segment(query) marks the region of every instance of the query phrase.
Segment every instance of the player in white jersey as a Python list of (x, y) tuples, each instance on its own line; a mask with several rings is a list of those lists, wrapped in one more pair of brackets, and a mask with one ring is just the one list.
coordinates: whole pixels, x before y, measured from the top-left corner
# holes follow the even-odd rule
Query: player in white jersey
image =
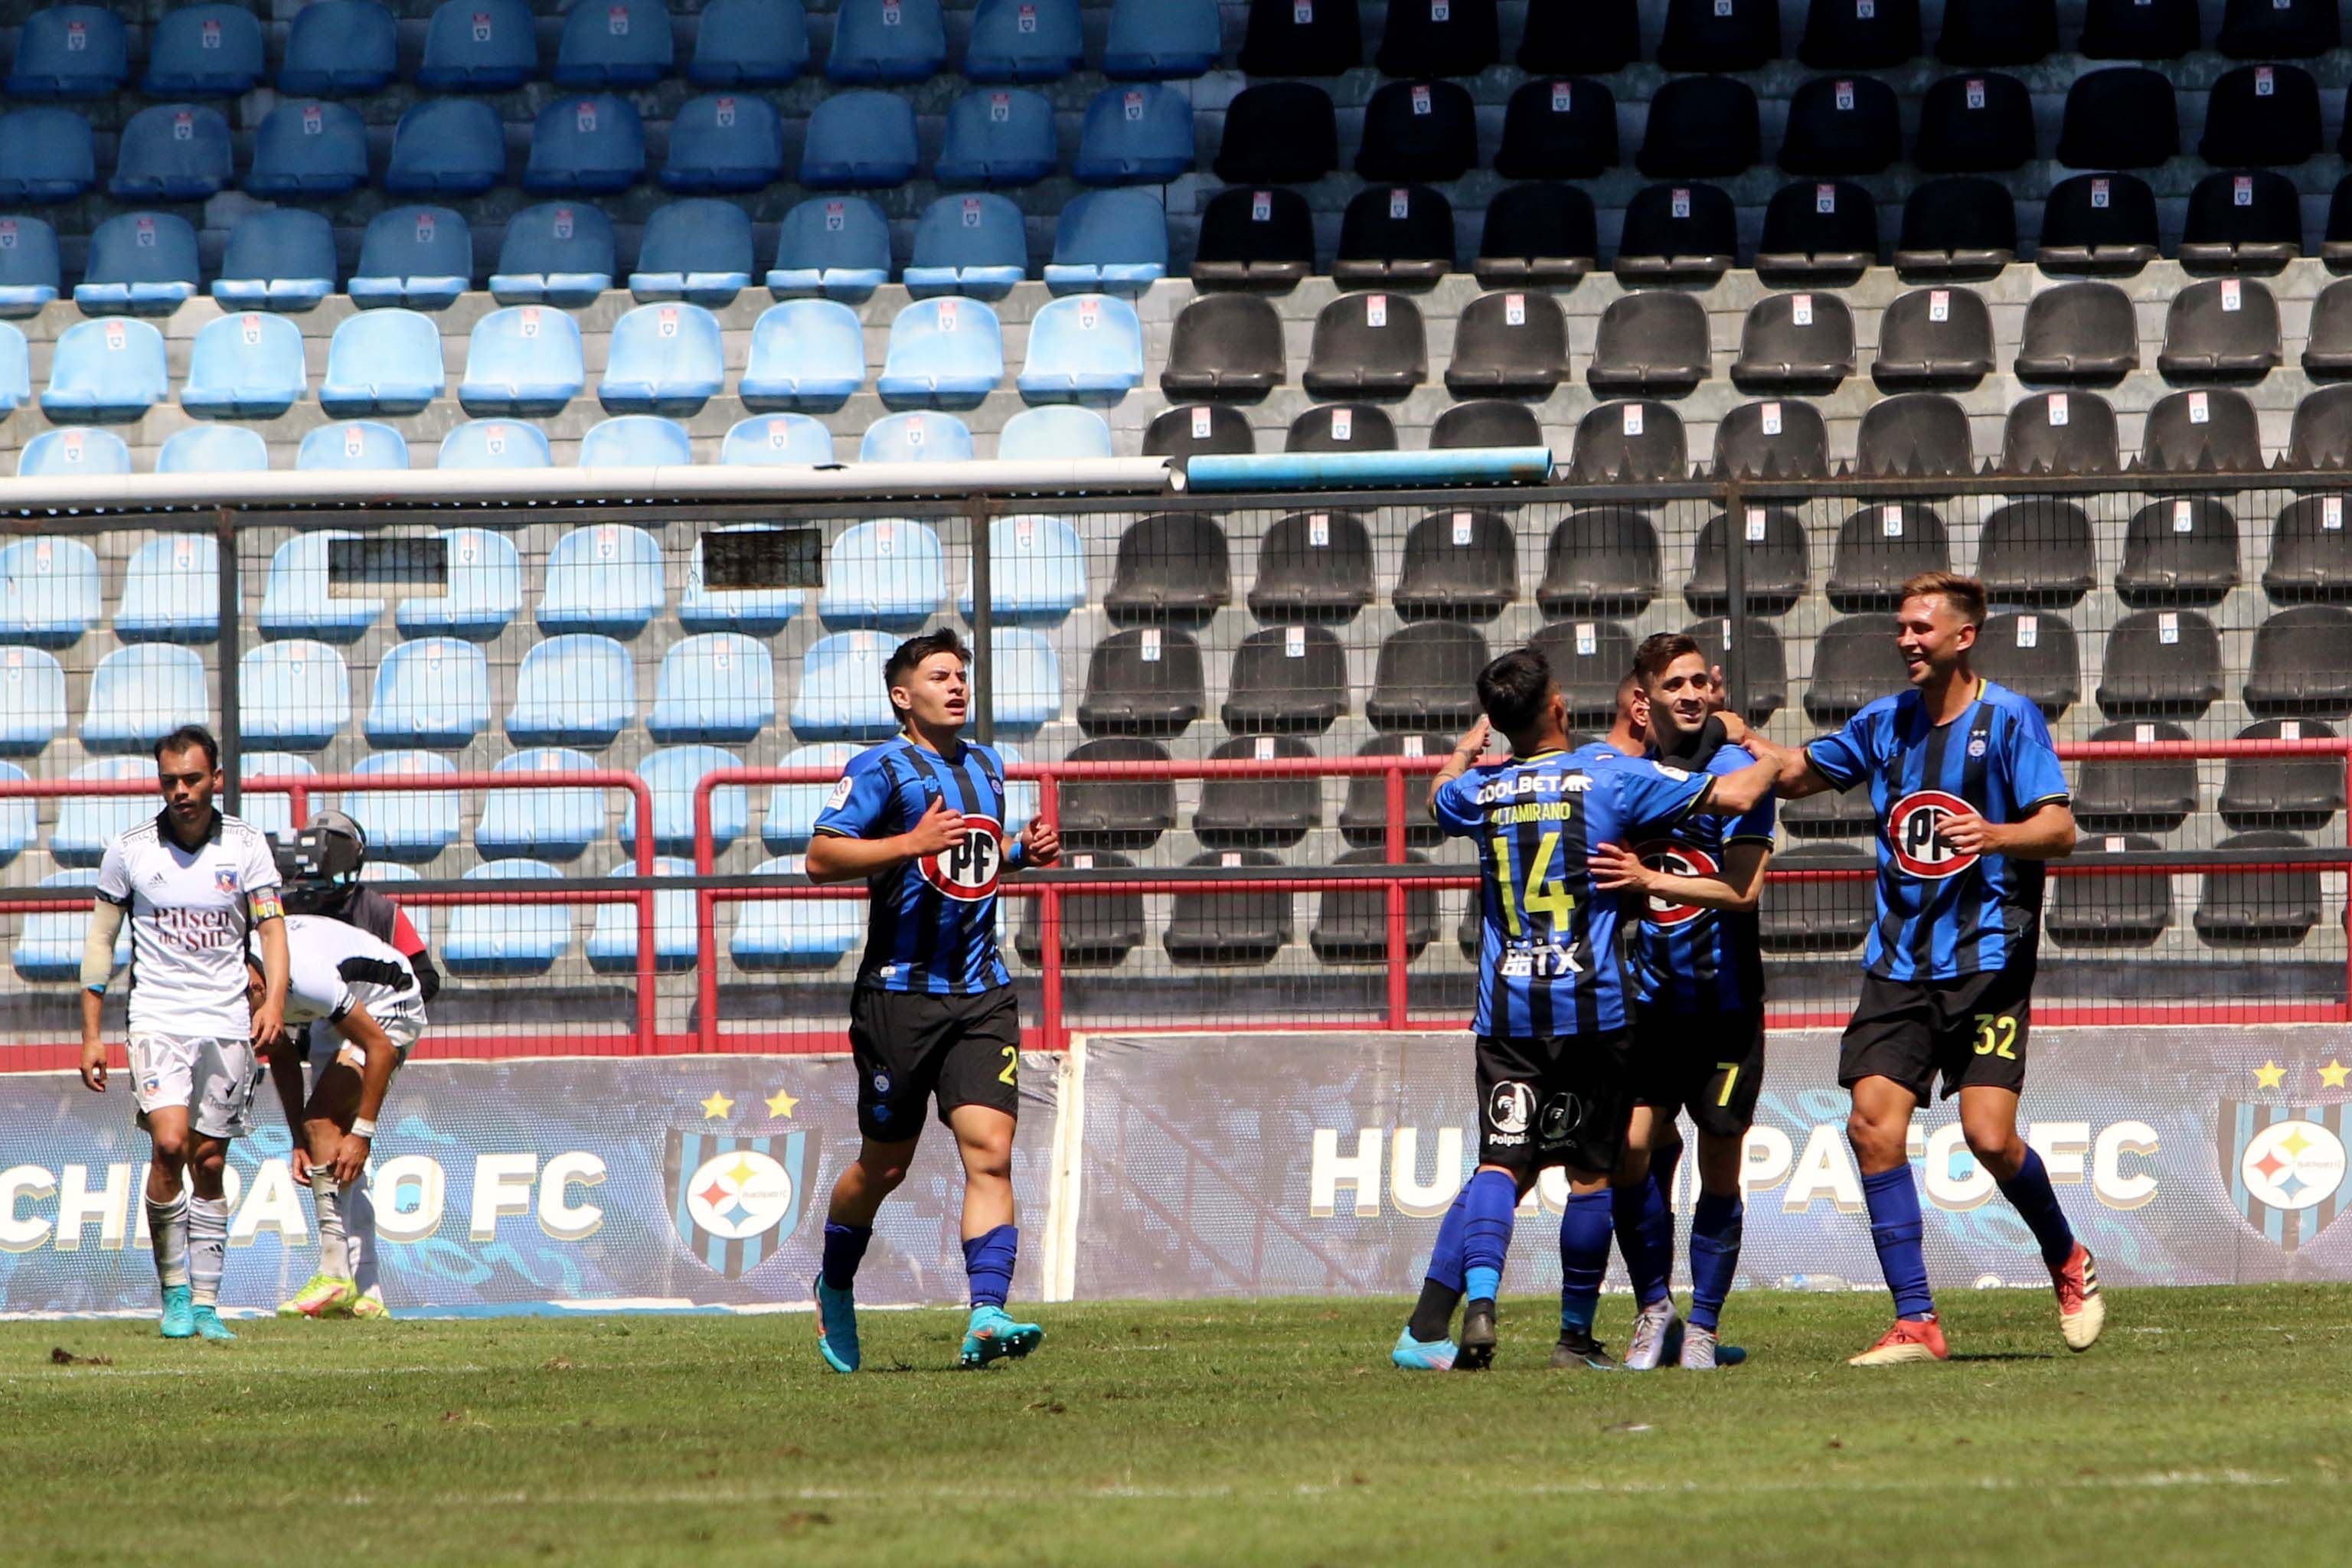
[[(228, 1143), (244, 1131), (257, 1078), (255, 1041), (282, 1033), (288, 961), (276, 863), (265, 835), (212, 805), (223, 782), (217, 743), (201, 726), (184, 726), (157, 742), (154, 753), (165, 809), (116, 838), (104, 852), (82, 964), (82, 1080), (102, 1093), (110, 1078), (100, 1019), (117, 936), (127, 916), (132, 935), (128, 1001), (128, 1058), (139, 1121), (153, 1145), (145, 1189), (146, 1215), (163, 1299), (162, 1333), (172, 1338), (234, 1339), (215, 1310), (225, 1263), (228, 1214), (223, 1182)], [(249, 937), (261, 951), (265, 984), (249, 997), (246, 959)]]

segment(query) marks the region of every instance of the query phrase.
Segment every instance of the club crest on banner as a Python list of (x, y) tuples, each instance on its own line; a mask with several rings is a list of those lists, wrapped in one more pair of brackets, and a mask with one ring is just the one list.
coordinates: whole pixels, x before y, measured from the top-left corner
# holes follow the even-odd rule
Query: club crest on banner
[(740, 1278), (770, 1258), (794, 1232), (806, 1208), (806, 1187), (811, 1167), (807, 1131), (750, 1137), (672, 1129), (666, 1135), (665, 1184), (673, 1226), (681, 1242), (701, 1265), (730, 1279)]
[(2242, 1219), (2289, 1255), (2317, 1238), (2352, 1204), (2352, 1182), (2347, 1182), (2347, 1144), (2352, 1144), (2352, 1105), (2303, 1106), (2261, 1104), (2223, 1098), (2218, 1104), (2216, 1129), (2220, 1173)]

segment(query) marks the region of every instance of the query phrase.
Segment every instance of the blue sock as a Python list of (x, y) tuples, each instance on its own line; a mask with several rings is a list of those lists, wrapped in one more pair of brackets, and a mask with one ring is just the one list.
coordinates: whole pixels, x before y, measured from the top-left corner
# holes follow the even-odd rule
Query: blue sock
[(1018, 1234), (1016, 1226), (1005, 1224), (961, 1243), (969, 1278), (971, 1306), (1003, 1306), (1008, 1295), (1018, 1248)]
[(1425, 1274), (1426, 1279), (1452, 1290), (1458, 1296), (1465, 1288), (1464, 1251), (1469, 1186), (1465, 1184), (1443, 1218)]
[(1690, 1247), (1693, 1284), (1692, 1304), (1687, 1321), (1694, 1327), (1712, 1331), (1717, 1327), (1720, 1311), (1733, 1281), (1743, 1239), (1744, 1205), (1738, 1193), (1719, 1196), (1702, 1193), (1696, 1206)]
[(822, 1275), (826, 1287), (835, 1289), (850, 1289), (872, 1236), (871, 1226), (852, 1226), (828, 1221), (824, 1227)]
[(2039, 1241), (2046, 1265), (2054, 1268), (2065, 1263), (2075, 1245), (2075, 1237), (2063, 1211), (2040, 1153), (2029, 1147), (2015, 1178), (1999, 1183), (2000, 1190), (2025, 1221)]
[(1907, 1162), (1862, 1180), (1871, 1221), (1872, 1235), (1885, 1278), (1894, 1297), (1897, 1318), (1924, 1319), (1934, 1312), (1922, 1246), (1923, 1224), (1916, 1184)]
[(1513, 1176), (1502, 1171), (1482, 1170), (1475, 1173), (1466, 1193), (1463, 1256), (1465, 1296), (1472, 1300), (1495, 1299), (1510, 1239), (1518, 1194)]
[[(1610, 1189), (1616, 1241), (1626, 1260), (1630, 1279), (1638, 1304), (1647, 1306), (1669, 1297), (1675, 1222), (1654, 1169), (1637, 1185)], [(1566, 1253), (1566, 1219), (1563, 1223), (1563, 1257)]]
[(1606, 1269), (1612, 1230), (1612, 1201), (1609, 1188), (1570, 1194), (1563, 1212), (1559, 1236), (1559, 1247), (1562, 1271), (1561, 1316), (1563, 1332), (1589, 1334), (1595, 1315), (1601, 1287)]

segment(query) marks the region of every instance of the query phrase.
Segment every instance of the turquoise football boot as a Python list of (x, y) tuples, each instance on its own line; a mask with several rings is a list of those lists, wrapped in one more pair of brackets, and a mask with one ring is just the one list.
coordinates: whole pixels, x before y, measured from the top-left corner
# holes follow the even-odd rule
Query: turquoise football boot
[(845, 1374), (856, 1373), (862, 1362), (853, 1289), (834, 1289), (819, 1276), (814, 1283), (819, 1353), (829, 1368), (836, 1373)]
[(1401, 1332), (1397, 1342), (1391, 1352), (1391, 1363), (1397, 1368), (1410, 1371), (1444, 1372), (1452, 1370), (1458, 1355), (1458, 1348), (1450, 1338), (1433, 1342), (1421, 1342), (1413, 1338), (1408, 1325)]
[(1015, 1322), (1001, 1306), (986, 1305), (973, 1308), (959, 1357), (961, 1366), (978, 1369), (1005, 1357), (1025, 1357), (1042, 1342), (1043, 1331), (1039, 1325)]
[(191, 1288), (185, 1285), (164, 1287), (161, 1331), (162, 1337), (173, 1339), (186, 1339), (194, 1337), (196, 1331)]
[(193, 1314), (194, 1330), (197, 1336), (209, 1341), (221, 1342), (234, 1341), (238, 1337), (219, 1318), (215, 1307), (210, 1304), (194, 1307)]

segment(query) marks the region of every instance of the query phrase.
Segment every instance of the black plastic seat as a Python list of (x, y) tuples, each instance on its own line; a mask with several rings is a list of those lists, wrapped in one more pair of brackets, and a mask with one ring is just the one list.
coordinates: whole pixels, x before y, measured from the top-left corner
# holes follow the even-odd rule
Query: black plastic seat
[(1891, 612), (1899, 606), (1901, 584), (1920, 573), (1949, 570), (1950, 555), (1947, 527), (1937, 510), (1919, 502), (1889, 500), (1863, 505), (1849, 515), (1841, 526), (1826, 594), (1831, 605), (1842, 613)]
[[(1150, 848), (1163, 834), (1175, 830), (1177, 816), (1175, 783), (1165, 776), (1100, 780), (1073, 780), (1060, 784), (1057, 798), (1060, 829), (1066, 846), (1085, 851), (1139, 851)], [(1133, 737), (1112, 737), (1087, 741), (1070, 750), (1065, 761), (1075, 763), (1167, 763), (1171, 760), (1166, 748), (1155, 741)], [(1073, 905), (1093, 901), (1081, 899), (1070, 900)]]
[[(1307, 776), (1270, 778), (1212, 778), (1203, 781), (1192, 825), (1194, 838), (1206, 849), (1293, 847), (1322, 822), (1322, 793), (1319, 780)], [(1240, 733), (1218, 745), (1209, 755), (1212, 761), (1292, 759), (1310, 759), (1317, 755), (1311, 744), (1291, 734)]]
[(1743, 390), (1799, 393), (1832, 391), (1854, 371), (1855, 355), (1853, 316), (1843, 300), (1833, 294), (1801, 291), (1769, 295), (1750, 307), (1744, 321), (1739, 355), (1731, 368), (1732, 378)]
[(1654, 401), (1630, 400), (1601, 404), (1580, 419), (1571, 451), (1569, 481), (1581, 483), (1636, 483), (1680, 481), (1691, 477), (1686, 436), (1681, 418), (1670, 405)]
[(1529, 7), (1516, 61), (1520, 69), (1533, 75), (1556, 75), (1578, 71), (1600, 74), (1617, 71), (1641, 58), (1639, 0), (1591, 0), (1575, 6), (1538, 5)]
[(2158, 219), (2152, 188), (2136, 175), (2117, 173), (2076, 175), (2055, 184), (2046, 197), (2036, 260), (2043, 270), (2090, 273), (2136, 273), (2158, 254)]
[(2147, 414), (2138, 465), (2144, 471), (2172, 474), (2253, 473), (2266, 469), (2257, 416), (2245, 394), (2231, 388), (2174, 392), (2158, 400)]
[(2226, 0), (2223, 18), (2213, 47), (2225, 57), (2237, 59), (2292, 59), (2315, 58), (2336, 47), (2340, 40), (2339, 15), (2335, 0)]
[(1947, 64), (1980, 67), (2035, 64), (2059, 48), (2054, 0), (1946, 0), (1935, 56)]
[(1292, 286), (1315, 272), (1316, 254), (1312, 214), (1306, 197), (1296, 190), (1276, 187), (1226, 189), (1211, 199), (1204, 209), (1191, 276), (1199, 282), (1278, 287)]
[(1546, 396), (1570, 375), (1567, 322), (1558, 300), (1548, 293), (1507, 289), (1484, 295), (1465, 307), (1456, 321), (1453, 353), (1444, 377), (1448, 389), (1459, 396), (1499, 395)]
[(2095, 696), (2102, 712), (2111, 719), (2144, 717), (2200, 718), (2223, 694), (2219, 632), (2209, 618), (2197, 609), (2133, 611), (2109, 630), (2102, 676)]
[(2352, 176), (2338, 182), (2330, 200), (2320, 254), (2332, 271), (2340, 271), (2352, 263)]
[[(2346, 767), (2341, 755), (2234, 757), (2227, 763), (2218, 803), (2219, 815), (2225, 826), (2235, 831), (2273, 828), (2313, 833), (2326, 827), (2346, 805)], [(2249, 726), (2235, 738), (2243, 741), (2320, 741), (2336, 739), (2335, 728), (2320, 721), (2302, 719), (2271, 719)]]
[[(1648, 107), (1643, 142), (1635, 159), (1636, 167), (1651, 179), (1702, 179), (1736, 175), (1760, 163), (1759, 112), (1754, 90), (1745, 83), (1724, 75), (1670, 78), (1656, 89)], [(1757, 0), (1734, 0), (1753, 5)]]
[(1898, 297), (1881, 312), (1877, 347), (1872, 362), (1872, 377), (1881, 387), (1895, 390), (1962, 390), (1975, 386), (1994, 369), (1994, 342), (1990, 311), (1981, 296), (1967, 289), (1943, 287), (1914, 289)]
[(1545, 657), (1569, 710), (1570, 723), (1605, 730), (1614, 720), (1617, 692), (1633, 660), (1634, 640), (1630, 629), (1605, 618), (1554, 622), (1539, 629), (1528, 642)]
[(2140, 67), (2111, 67), (2077, 76), (2067, 92), (2060, 137), (2054, 153), (2057, 163), (2075, 169), (2127, 170), (2157, 167), (2181, 152), (2172, 84), (2161, 72)]
[(2137, 320), (2129, 297), (2121, 288), (2107, 282), (2086, 281), (2063, 284), (2033, 295), (2028, 305), (2013, 368), (2020, 380), (2074, 385), (2110, 385), (2138, 367)]
[[(2279, 871), (2227, 870), (2206, 873), (2193, 922), (2200, 938), (2210, 946), (2222, 947), (2291, 945), (2301, 942), (2319, 921), (2322, 892), (2318, 869)], [(2300, 835), (2282, 830), (2261, 830), (2230, 836), (2214, 847), (2222, 852), (2298, 850), (2310, 847)]]
[(1669, 71), (1750, 71), (1780, 57), (1779, 0), (1667, 0), (1661, 38), (1655, 58), (1657, 65)]
[[(1144, 942), (1145, 908), (1141, 893), (1123, 892), (1065, 897), (1060, 901), (1060, 959), (1066, 966), (1092, 969), (1114, 966)], [(1043, 900), (1028, 899), (1015, 937), (1015, 949), (1024, 963), (1034, 968), (1044, 958)], [(1133, 869), (1134, 863), (1129, 857), (1104, 850), (1071, 848), (1060, 863), (1063, 869), (1101, 871)], [(1074, 845), (1068, 802), (1076, 785), (1064, 785), (1062, 826), (1066, 846)], [(1099, 791), (1106, 785), (1084, 786)]]
[(1923, 53), (1918, 0), (1815, 0), (1808, 5), (1798, 57), (1802, 63), (1816, 69), (1876, 69), (1901, 64)]
[(1356, 0), (1315, 0), (1311, 5), (1298, 5), (1295, 0), (1251, 0), (1243, 46), (1236, 61), (1241, 71), (1252, 78), (1314, 77), (1337, 76), (1363, 64), (1363, 30)]
[(2300, 361), (2305, 371), (2317, 380), (2352, 379), (2352, 279), (2339, 279), (2321, 290), (2312, 305), (2306, 346)]
[(2019, 169), (2034, 158), (2036, 147), (2031, 97), (2023, 83), (2013, 76), (1987, 72), (1944, 78), (1931, 86), (1922, 100), (1913, 163), (1925, 172), (1947, 174), (2006, 172)]
[(2238, 528), (2234, 516), (2223, 502), (2211, 499), (2172, 498), (2154, 500), (2137, 510), (2127, 527), (2123, 562), (2114, 584), (2123, 603), (2130, 608), (2208, 607), (2219, 604), (2240, 581)]
[(1113, 584), (1101, 600), (1112, 623), (1122, 626), (1165, 625), (1197, 626), (1231, 602), (1229, 547), (1219, 520), (1202, 513), (1181, 511), (1148, 515), (1129, 527), (1118, 539)]
[(1227, 456), (1255, 454), (1255, 431), (1247, 419), (1237, 408), (1219, 403), (1172, 406), (1155, 416), (1146, 431), (1140, 455), (1183, 460), (1197, 455)]
[(2283, 466), (2291, 468), (2340, 469), (2352, 466), (2352, 386), (2338, 384), (2322, 387), (2305, 395), (2298, 403), (2291, 421), (2288, 447)]
[[(2087, 831), (2101, 833), (2169, 833), (2179, 827), (2198, 808), (2200, 791), (2197, 762), (2188, 757), (2153, 757), (2143, 760), (2084, 762), (2081, 766), (2072, 807), (2079, 824)], [(2090, 735), (2093, 742), (2147, 744), (2161, 742), (2185, 742), (2192, 739), (2186, 729), (2170, 721), (2144, 720), (2103, 725)]]
[(1329, 93), (1309, 82), (1257, 82), (1236, 94), (1225, 110), (1222, 144), (1213, 167), (1219, 179), (1234, 185), (1307, 184), (1336, 172), (1339, 165), (1336, 112)]
[(1097, 642), (1090, 653), (1085, 691), (1076, 715), (1081, 728), (1089, 736), (1166, 737), (1182, 734), (1206, 710), (1205, 682), (1201, 647), (1189, 632), (1153, 625), (1114, 632)]
[(2258, 629), (2242, 697), (2249, 710), (2260, 718), (2316, 718), (2337, 723), (2352, 716), (2352, 611), (2335, 605), (2305, 604), (2274, 613)]
[(1316, 396), (1400, 396), (1427, 381), (1427, 349), (1421, 311), (1412, 298), (1386, 291), (1343, 294), (1320, 310), (1313, 330), (1309, 357), (1301, 383)]
[(2104, 59), (2165, 60), (2178, 59), (2200, 47), (2199, 0), (2087, 0), (2078, 51), (2086, 58)]
[(1475, 626), (1454, 619), (1409, 624), (1383, 640), (1376, 661), (1373, 689), (1365, 704), (1366, 716), (1377, 730), (1389, 732), (1433, 731), (1449, 736), (1458, 734), (1478, 717), (1479, 707), (1474, 688), (1476, 675), (1491, 658), (1486, 637)]
[(1906, 278), (1948, 278), (1982, 276), (1999, 272), (2014, 259), (2018, 246), (2014, 201), (2006, 186), (1983, 177), (1956, 176), (1928, 181), (1916, 187), (1905, 202), (1894, 264)]
[(1856, 175), (1881, 173), (1901, 155), (1900, 113), (1894, 89), (1884, 82), (1864, 75), (1820, 78), (1801, 84), (1789, 99), (1786, 132), (1777, 162), (1786, 173), (1805, 175)]
[(1706, 308), (1696, 295), (1664, 290), (1645, 290), (1622, 296), (1606, 308), (1597, 328), (1593, 355), (1587, 367), (1587, 381), (1596, 393), (1678, 396), (1688, 393), (1707, 378), (1713, 362)]
[(1501, 60), (1496, 0), (1391, 0), (1376, 63), (1381, 73), (1394, 77), (1455, 77), (1475, 75)]
[(1684, 591), (1685, 603), (1696, 614), (1723, 615), (1729, 607), (1726, 537), (1737, 527), (1746, 571), (1747, 601), (1751, 615), (1782, 615), (1804, 595), (1810, 579), (1804, 523), (1800, 513), (1789, 507), (1744, 504), (1737, 520), (1717, 511), (1702, 527), (1694, 544), (1690, 574)]
[(2257, 170), (2211, 174), (2198, 182), (2188, 201), (2179, 256), (2184, 267), (2210, 270), (2275, 270), (2302, 254), (2300, 200), (2292, 179), (2273, 170)]
[(2277, 304), (2269, 289), (2257, 280), (2227, 278), (2200, 280), (2176, 292), (2168, 309), (2164, 343), (2158, 359), (2158, 370), (2168, 381), (2257, 380), (2282, 363), (2281, 330)]
[(1515, 533), (1510, 521), (1493, 510), (1461, 507), (1431, 512), (1415, 524), (1405, 536), (1400, 576), (1390, 598), (1398, 615), (1407, 620), (1444, 618), (1489, 621), (1517, 599)]
[(1654, 184), (1638, 191), (1626, 206), (1620, 247), (1612, 268), (1620, 280), (1630, 285), (1672, 282), (1712, 282), (1733, 265), (1738, 250), (1736, 217), (1729, 195), (1717, 187), (1705, 184)]
[(1171, 399), (1260, 398), (1287, 379), (1280, 317), (1272, 303), (1260, 296), (1242, 293), (1201, 294), (1182, 308), (1174, 322), (1160, 385)]
[[(1349, 775), (1338, 824), (1343, 841), (1355, 850), (1384, 848), (1391, 818), (1385, 776), (1375, 773)], [(1444, 841), (1444, 834), (1427, 810), (1433, 778), (1426, 772), (1404, 775), (1404, 810), (1401, 820), (1407, 846), (1417, 848), (1431, 848)], [(1376, 735), (1359, 749), (1358, 757), (1444, 757), (1455, 743), (1453, 735), (1430, 732), (1393, 732)]]
[(1854, 472), (1864, 477), (1899, 479), (1960, 478), (1974, 475), (1976, 468), (1969, 419), (1964, 408), (1951, 396), (1937, 393), (1907, 393), (1876, 398), (1864, 411), (1857, 433)]
[(2076, 637), (2071, 623), (2063, 616), (2032, 610), (1991, 615), (1981, 627), (1973, 654), (1974, 668), (1986, 678), (2012, 689), (2037, 704), (2047, 721), (2054, 722), (2080, 699), (2082, 676)]
[(1718, 479), (1817, 479), (1828, 475), (1827, 432), (1821, 414), (1811, 405), (1794, 399), (1769, 399), (1740, 405), (1727, 412), (1716, 427), (1714, 470)]
[(1759, 910), (1759, 941), (1764, 952), (1784, 955), (1844, 953), (1858, 948), (1867, 936), (1874, 917), (1874, 886), (1872, 852), (1848, 842), (1805, 843), (1774, 858), (1773, 869), (1784, 871), (1834, 870), (1863, 873), (1850, 878), (1780, 884), (1772, 889)]
[(1540, 447), (1547, 445), (1542, 425), (1534, 410), (1526, 405), (1496, 399), (1483, 399), (1454, 405), (1442, 412), (1430, 428), (1428, 446), (1432, 451), (1507, 447)]
[[(1785, 649), (1780, 632), (1767, 620), (1752, 615), (1748, 621), (1747, 679), (1749, 690), (1745, 718), (1755, 726), (1767, 723), (1775, 713), (1789, 705), (1789, 681)], [(1680, 629), (1696, 642), (1713, 663), (1729, 671), (1735, 661), (1731, 624), (1727, 616), (1718, 616), (1693, 623)]]
[[(1162, 946), (1171, 962), (1183, 965), (1225, 967), (1261, 966), (1270, 962), (1293, 935), (1292, 895), (1286, 891), (1259, 892), (1184, 891), (1171, 898), (1169, 921), (1162, 934)], [(1279, 868), (1283, 861), (1268, 849), (1207, 850), (1185, 862), (1187, 868)]]
[[(2051, 878), (2044, 924), (2053, 938), (2064, 946), (2103, 949), (2145, 948), (2153, 944), (2172, 921), (2171, 879), (2160, 870), (2139, 874), (2063, 874)], [(2115, 834), (2084, 838), (2067, 864), (2094, 867), (2116, 854), (2155, 851), (2163, 847), (2154, 839), (2142, 835)]]
[[(2283, 507), (2274, 520), (2262, 586), (2273, 603), (2352, 605), (2352, 532), (2346, 521), (2352, 509), (2342, 494), (2302, 497)], [(2352, 458), (2340, 458), (2336, 467), (2352, 466)]]
[(1597, 224), (1591, 198), (1578, 187), (1557, 184), (1515, 184), (1496, 195), (1487, 205), (1479, 250), (1470, 268), (1486, 287), (1551, 286), (1574, 282), (1591, 270), (1598, 255)]
[(1327, 626), (1302, 624), (1262, 628), (1248, 635), (1234, 652), (1226, 697), (1219, 713), (1226, 731), (1235, 734), (1321, 734), (1349, 711), (1349, 686), (1344, 648)]
[(1386, 284), (1416, 287), (1433, 283), (1454, 268), (1453, 209), (1444, 196), (1424, 185), (1371, 187), (1357, 193), (1345, 210), (1331, 276), (1343, 284)]
[(1783, 186), (1768, 203), (1755, 261), (1756, 270), (1767, 279), (1817, 279), (1826, 283), (1850, 281), (1877, 260), (1878, 235), (1874, 201), (1864, 187), (1846, 181), (1803, 182)]
[(1286, 435), (1285, 452), (1314, 454), (1395, 451), (1400, 447), (1393, 421), (1384, 409), (1368, 403), (1321, 405), (1307, 409), (1294, 419)]
[(1896, 626), (1894, 617), (1884, 613), (1846, 616), (1822, 630), (1813, 648), (1813, 665), (1803, 704), (1805, 714), (1815, 724), (1828, 729), (1842, 725), (1871, 702), (1906, 688), (1906, 672), (1895, 647)]
[(1565, 180), (1595, 178), (1617, 165), (1621, 157), (1615, 96), (1606, 85), (1586, 78), (1560, 78), (1531, 79), (1515, 90), (1506, 109), (1502, 142), (1494, 163), (1496, 174), (1511, 180)]
[[(1857, 789), (1844, 792), (1826, 791), (1782, 805), (1778, 813), (1780, 825), (1793, 837), (1805, 840), (1868, 838), (1877, 832), (1877, 816), (1868, 791)], [(1776, 898), (1794, 889), (1775, 891)]]
[(1539, 608), (1548, 616), (1630, 616), (1638, 615), (1657, 598), (1661, 575), (1659, 543), (1654, 525), (1639, 509), (1621, 504), (1579, 508), (1554, 529), (1547, 548), (1545, 573), (1535, 595)]
[(2239, 67), (2221, 75), (2209, 90), (2204, 131), (2198, 148), (2199, 158), (2217, 167), (2283, 167), (2299, 164), (2320, 153), (2323, 144), (2318, 87), (2310, 73), (2296, 67), (2264, 64)]
[(1276, 521), (1261, 541), (1247, 605), (1258, 620), (1271, 622), (1345, 623), (1375, 598), (1371, 542), (1363, 516), (1350, 510), (1297, 512)]
[(1355, 163), (1356, 174), (1369, 181), (1394, 184), (1453, 181), (1479, 163), (1474, 102), (1468, 90), (1454, 81), (1393, 81), (1376, 89), (1365, 110), (1361, 143)]
[(1985, 520), (1979, 541), (1977, 574), (1992, 603), (2045, 608), (2077, 605), (2096, 583), (2096, 550), (2092, 521), (2081, 506), (2066, 500), (2042, 499), (2009, 502), (1995, 509)]
[[(1320, 895), (1315, 921), (1307, 940), (1318, 960), (1325, 963), (1372, 963), (1385, 961), (1389, 953), (1388, 893), (1384, 888), (1370, 885), (1362, 889), (1328, 889)], [(1404, 955), (1414, 959), (1437, 938), (1439, 922), (1438, 896), (1434, 888), (1408, 889), (1405, 897)], [(1376, 847), (1346, 851), (1332, 863), (1339, 867), (1388, 864), (1384, 851)], [(1409, 849), (1408, 859), (1425, 864), (1426, 856)]]
[(2121, 468), (2116, 423), (2112, 406), (2095, 392), (2052, 392), (2032, 395), (2012, 405), (2005, 420), (2000, 472), (2023, 477), (2116, 474)]

